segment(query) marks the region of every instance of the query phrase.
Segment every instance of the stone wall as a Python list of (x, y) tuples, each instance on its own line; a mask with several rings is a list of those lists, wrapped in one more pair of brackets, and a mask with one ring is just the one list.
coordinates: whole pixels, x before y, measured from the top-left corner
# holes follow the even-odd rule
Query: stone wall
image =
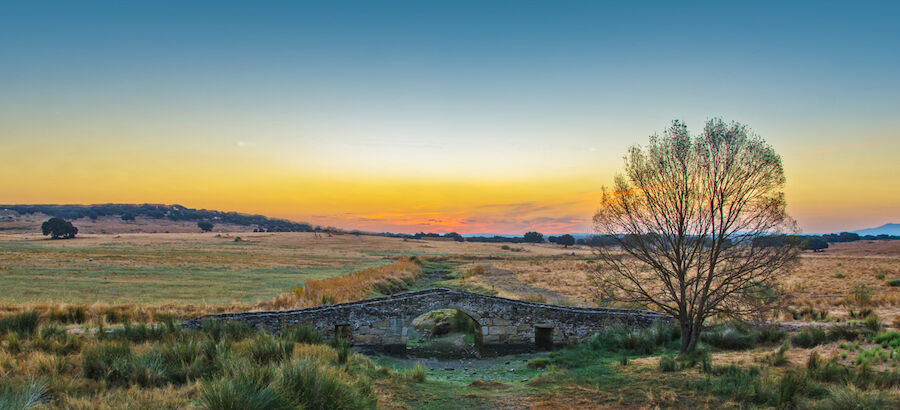
[(464, 312), (477, 322), (476, 343), (486, 350), (527, 350), (535, 348), (535, 327), (551, 329), (553, 344), (560, 345), (581, 342), (608, 325), (621, 324), (629, 328), (645, 327), (659, 320), (671, 320), (669, 316), (649, 311), (606, 308), (584, 308), (532, 303), (452, 289), (429, 289), (421, 291), (405, 292), (381, 298), (295, 310), (206, 315), (184, 322), (185, 327), (196, 328), (205, 320), (237, 320), (258, 328), (265, 328), (276, 332), (284, 326), (305, 323), (312, 325), (327, 337), (333, 337), (338, 330), (349, 331), (352, 345), (372, 347), (384, 350), (405, 350), (407, 334), (415, 318), (432, 310), (452, 308)]

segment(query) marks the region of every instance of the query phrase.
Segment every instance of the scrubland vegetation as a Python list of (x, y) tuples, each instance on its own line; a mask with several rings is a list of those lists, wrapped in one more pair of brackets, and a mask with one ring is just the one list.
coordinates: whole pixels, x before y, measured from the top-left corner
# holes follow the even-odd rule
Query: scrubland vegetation
[[(539, 408), (594, 407), (741, 407), (852, 408), (887, 408), (897, 406), (900, 344), (895, 322), (900, 292), (891, 282), (900, 277), (900, 241), (836, 243), (823, 252), (804, 252), (798, 270), (781, 280), (788, 297), (773, 319), (790, 322), (787, 329), (733, 324), (715, 317), (694, 354), (678, 355), (679, 329), (659, 326), (641, 332), (612, 327), (589, 342), (550, 353), (488, 359), (480, 369), (423, 368), (391, 357), (367, 357), (299, 327), (279, 336), (235, 326), (211, 325), (199, 332), (181, 331), (175, 322), (203, 313), (307, 306), (358, 299), (427, 286), (451, 286), (530, 301), (582, 305), (609, 305), (585, 287), (587, 273), (596, 268), (589, 248), (525, 243), (504, 249), (502, 244), (424, 241), (344, 235), (318, 239), (311, 234), (250, 234), (241, 234), (243, 242), (210, 234), (88, 236), (69, 241), (49, 241), (9, 236), (0, 241), (5, 253), (0, 265), (6, 290), (0, 315), (0, 408), (20, 408), (31, 402), (39, 408), (124, 408), (137, 403), (156, 408), (265, 408), (306, 406), (312, 408), (494, 408), (510, 405)], [(202, 296), (176, 300), (160, 285), (135, 302), (97, 303), (97, 291), (125, 294), (157, 274), (172, 288), (196, 287), (198, 292), (233, 292), (223, 278), (234, 278), (253, 297), (202, 304)], [(69, 298), (54, 299), (56, 293), (41, 293), (56, 286), (69, 287)], [(265, 291), (260, 285), (281, 274), (290, 279), (272, 281)], [(318, 393), (309, 397), (304, 385)]]

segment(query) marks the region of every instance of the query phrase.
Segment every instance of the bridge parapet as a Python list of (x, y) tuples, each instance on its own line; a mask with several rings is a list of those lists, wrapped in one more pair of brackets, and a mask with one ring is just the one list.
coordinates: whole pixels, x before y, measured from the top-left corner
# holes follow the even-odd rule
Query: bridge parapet
[(405, 351), (406, 342), (413, 319), (432, 310), (452, 308), (464, 312), (477, 322), (476, 341), (483, 349), (504, 351), (533, 349), (580, 342), (610, 325), (619, 324), (631, 328), (647, 327), (656, 321), (672, 319), (668, 315), (642, 310), (607, 308), (585, 308), (535, 303), (479, 294), (455, 289), (437, 288), (393, 294), (389, 296), (345, 303), (292, 310), (214, 314), (199, 317), (186, 321), (183, 326), (197, 329), (204, 320), (234, 320), (243, 322), (251, 326), (277, 332), (283, 327), (303, 323), (310, 324), (327, 337), (341, 334), (349, 337), (353, 345), (372, 347), (383, 350)]

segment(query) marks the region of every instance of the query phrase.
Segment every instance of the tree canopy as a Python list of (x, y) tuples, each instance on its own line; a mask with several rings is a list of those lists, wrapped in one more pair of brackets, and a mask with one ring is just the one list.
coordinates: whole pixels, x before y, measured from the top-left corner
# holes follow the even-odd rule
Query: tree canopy
[(675, 120), (662, 136), (651, 136), (647, 147), (631, 147), (625, 157), (625, 171), (615, 176), (613, 189), (603, 188), (601, 207), (594, 217), (595, 230), (605, 238), (613, 240), (619, 246), (594, 248), (601, 263), (592, 277), (599, 292), (605, 297), (651, 307), (672, 315), (682, 327), (682, 352), (694, 350), (705, 319), (717, 314), (746, 317), (758, 314), (762, 305), (772, 307), (772, 303), (758, 304), (759, 288), (775, 289), (776, 279), (793, 267), (798, 257), (800, 240), (772, 240), (797, 231), (796, 224), (786, 213), (783, 189), (785, 180), (781, 157), (762, 139), (743, 124), (712, 118), (698, 136), (692, 136), (684, 123)]
[(51, 239), (70, 239), (75, 237), (78, 231), (78, 229), (70, 222), (58, 217), (53, 217), (41, 224), (41, 230), (44, 235), (50, 235)]

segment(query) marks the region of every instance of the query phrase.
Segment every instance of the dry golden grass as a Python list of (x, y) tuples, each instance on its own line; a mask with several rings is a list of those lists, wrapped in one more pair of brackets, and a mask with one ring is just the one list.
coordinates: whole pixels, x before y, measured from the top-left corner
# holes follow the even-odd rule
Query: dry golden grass
[(341, 303), (363, 299), (370, 294), (375, 286), (381, 283), (392, 281), (411, 283), (423, 273), (420, 263), (413, 259), (403, 259), (389, 265), (361, 270), (348, 275), (321, 280), (310, 280), (302, 287), (278, 295), (271, 301), (260, 303), (258, 307), (266, 309), (289, 309), (315, 306), (321, 304)]
[[(858, 312), (864, 309), (871, 309), (885, 322), (900, 321), (900, 288), (887, 285), (891, 279), (900, 278), (900, 241), (860, 241), (858, 242), (833, 244), (827, 251), (819, 253), (803, 252), (799, 268), (782, 280), (782, 285), (789, 295), (788, 306), (798, 311), (807, 308), (827, 312), (833, 318), (849, 319), (851, 310)], [(501, 296), (521, 299), (545, 290), (547, 300), (554, 304), (569, 301), (585, 305), (592, 304), (596, 298), (595, 290), (590, 286), (589, 275), (596, 266), (579, 256), (573, 257), (540, 258), (511, 258), (478, 262), (483, 266), (482, 274), (468, 274), (463, 283), (471, 286), (494, 289)], [(861, 283), (865, 284), (869, 297), (861, 297), (853, 289)]]

